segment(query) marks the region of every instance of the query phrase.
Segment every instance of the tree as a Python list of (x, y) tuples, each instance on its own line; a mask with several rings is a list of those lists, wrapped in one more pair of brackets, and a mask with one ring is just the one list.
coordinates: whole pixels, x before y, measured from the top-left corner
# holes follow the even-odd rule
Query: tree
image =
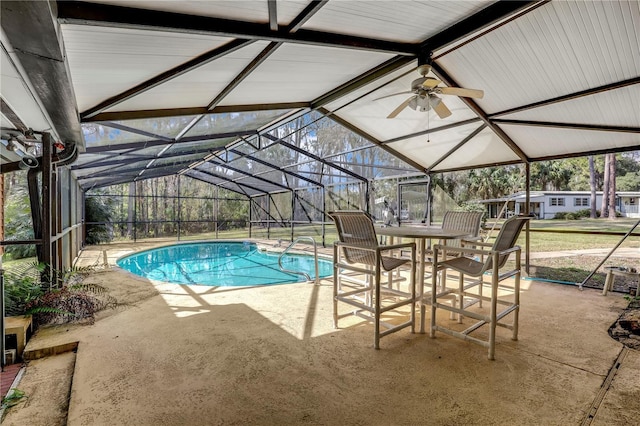
[(531, 166), (531, 186), (534, 188), (538, 188), (541, 190), (569, 190), (571, 179), (573, 175), (571, 168), (567, 167), (566, 161), (543, 161), (534, 163)]
[(590, 218), (597, 218), (596, 201), (596, 176), (594, 156), (592, 154), (589, 158), (589, 163), (590, 177), (589, 181), (591, 194), (590, 199)]
[(608, 211), (609, 199), (609, 193), (610, 179), (609, 168), (610, 158), (609, 154), (605, 154), (605, 160), (603, 174), (604, 178), (603, 187), (603, 193), (601, 209), (601, 217), (608, 217), (609, 209)]
[(608, 212), (609, 219), (616, 219), (616, 203), (616, 158), (615, 154), (611, 153), (606, 155), (610, 156), (609, 161), (609, 167), (608, 171), (609, 175), (609, 185), (608, 208)]

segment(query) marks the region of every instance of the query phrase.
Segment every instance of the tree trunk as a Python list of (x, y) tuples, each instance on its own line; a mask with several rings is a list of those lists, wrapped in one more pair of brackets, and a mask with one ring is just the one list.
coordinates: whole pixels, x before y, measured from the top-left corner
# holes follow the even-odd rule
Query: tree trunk
[(592, 155), (588, 157), (589, 163), (590, 178), (589, 179), (590, 189), (591, 193), (590, 198), (590, 218), (597, 218), (596, 187), (595, 164), (594, 156)]
[(609, 163), (609, 188), (608, 207), (609, 213), (608, 217), (612, 220), (616, 219), (616, 158), (614, 153), (612, 153), (607, 155), (610, 156)]
[(609, 170), (609, 166), (610, 158), (608, 154), (605, 154), (604, 172), (603, 175), (604, 179), (603, 186), (603, 193), (601, 209), (601, 217), (608, 217), (609, 208), (609, 176), (610, 178)]

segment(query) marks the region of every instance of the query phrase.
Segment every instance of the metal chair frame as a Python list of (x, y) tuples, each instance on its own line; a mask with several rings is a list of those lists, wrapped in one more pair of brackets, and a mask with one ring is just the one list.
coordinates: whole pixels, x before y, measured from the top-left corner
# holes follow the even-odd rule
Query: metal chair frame
[[(352, 315), (374, 322), (374, 348), (379, 349), (380, 338), (410, 326), (412, 334), (415, 332), (416, 274), (416, 246), (414, 242), (389, 245), (379, 245), (371, 216), (361, 211), (336, 211), (327, 214), (335, 221), (340, 241), (334, 242), (334, 264), (333, 307), (334, 326), (338, 328), (338, 320)], [(398, 324), (393, 324), (382, 320), (381, 315), (405, 306), (410, 307), (410, 320)], [(401, 287), (393, 289), (393, 284), (407, 279), (393, 278), (393, 271), (409, 263), (409, 284), (405, 292)], [(339, 301), (357, 309), (347, 313), (338, 313)], [(392, 256), (394, 251), (398, 253), (402, 249), (409, 249), (411, 253), (410, 259)], [(382, 276), (385, 272), (388, 276), (388, 286), (383, 285)]]
[[(431, 313), (430, 337), (434, 337), (437, 330), (453, 336), (479, 344), (488, 348), (488, 359), (495, 360), (495, 335), (497, 326), (512, 330), (512, 340), (517, 340), (520, 302), (521, 248), (515, 244), (524, 224), (532, 217), (526, 216), (515, 216), (504, 222), (494, 244), (476, 241), (464, 242), (458, 249), (463, 256), (439, 261), (439, 252), (449, 248), (439, 244), (434, 246), (433, 271), (442, 271), (444, 281), (448, 269), (456, 271), (459, 277), (457, 288), (448, 288), (444, 282), (439, 289), (436, 274), (432, 274)], [(476, 320), (471, 326), (461, 332), (436, 324), (436, 313), (439, 308), (458, 315), (458, 322), (462, 322), (462, 317), (469, 317)], [(465, 303), (465, 298), (490, 302), (490, 309), (488, 315), (469, 310), (470, 305)], [(489, 296), (485, 296), (478, 289), (484, 286), (483, 276), (487, 272), (491, 274), (491, 291)], [(469, 335), (483, 325), (489, 325), (489, 335), (486, 340)], [(500, 299), (498, 293), (502, 288), (513, 292), (513, 300)], [(515, 255), (515, 267), (506, 271), (501, 271), (512, 253)], [(499, 282), (511, 277), (515, 278), (514, 287), (505, 287)], [(439, 302), (440, 298), (450, 301), (452, 295), (457, 296), (457, 304), (444, 304)], [(509, 314), (513, 314), (511, 323), (502, 320)], [(465, 282), (465, 276), (477, 278), (470, 282)], [(422, 328), (424, 328), (425, 315), (422, 309)], [(468, 256), (473, 256), (484, 260), (478, 260)], [(498, 304), (503, 309), (498, 312)], [(476, 247), (464, 247), (468, 244)], [(477, 292), (472, 291), (475, 287)]]

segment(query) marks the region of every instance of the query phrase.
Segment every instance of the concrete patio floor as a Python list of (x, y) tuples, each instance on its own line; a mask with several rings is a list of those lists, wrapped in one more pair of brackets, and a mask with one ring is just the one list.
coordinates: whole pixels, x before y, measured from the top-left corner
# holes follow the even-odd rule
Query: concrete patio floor
[[(94, 273), (87, 281), (108, 287), (112, 296), (129, 304), (101, 313), (95, 324), (42, 328), (26, 346), (31, 351), (78, 341), (77, 353), (69, 363), (73, 381), (70, 385), (67, 424), (72, 425), (205, 425), (249, 424), (396, 425), (524, 424), (529, 425), (631, 425), (640, 423), (640, 352), (626, 349), (606, 332), (628, 303), (621, 294), (601, 295), (601, 291), (523, 280), (519, 340), (511, 342), (509, 330), (497, 329), (496, 361), (488, 361), (485, 348), (440, 333), (435, 339), (404, 330), (381, 339), (381, 350), (372, 349), (372, 325), (356, 317), (341, 321), (339, 330), (332, 327), (331, 280), (323, 280), (319, 286), (307, 283), (265, 287), (233, 288), (155, 284), (115, 268)], [(60, 358), (63, 354), (29, 362), (19, 387), (31, 395), (26, 405), (10, 410), (3, 424), (39, 424), (46, 414), (36, 400), (45, 396), (46, 384), (60, 381)], [(132, 247), (112, 245), (105, 254), (110, 260)], [(85, 262), (100, 262), (102, 251), (84, 251)], [(438, 321), (451, 321), (445, 314)]]

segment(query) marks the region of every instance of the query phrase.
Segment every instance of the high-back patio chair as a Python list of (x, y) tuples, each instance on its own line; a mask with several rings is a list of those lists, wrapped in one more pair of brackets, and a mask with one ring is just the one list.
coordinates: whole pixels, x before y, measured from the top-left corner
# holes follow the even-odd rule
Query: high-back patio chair
[[(334, 280), (333, 303), (334, 327), (338, 328), (338, 320), (347, 316), (355, 315), (370, 321), (374, 322), (374, 348), (378, 349), (380, 338), (406, 327), (411, 327), (411, 332), (415, 332), (415, 310), (416, 294), (415, 283), (416, 247), (414, 242), (384, 246), (379, 244), (371, 217), (362, 211), (336, 211), (328, 214), (335, 222), (339, 238), (334, 244)], [(399, 324), (383, 321), (380, 315), (403, 307), (410, 309), (410, 319)], [(355, 311), (340, 314), (337, 309), (339, 302), (355, 307)], [(392, 272), (408, 264), (408, 271), (400, 278), (393, 276)], [(409, 250), (411, 254), (410, 258), (392, 256), (394, 251), (398, 252), (402, 249)], [(382, 274), (388, 275), (389, 285), (382, 285)], [(396, 289), (393, 284), (399, 284)]]
[[(440, 331), (488, 347), (488, 359), (494, 359), (496, 325), (512, 330), (512, 339), (517, 341), (521, 266), (521, 248), (515, 244), (524, 225), (531, 217), (527, 216), (514, 216), (504, 222), (493, 244), (476, 241), (469, 242), (473, 247), (465, 246), (464, 240), (459, 250), (462, 256), (439, 261), (440, 251), (449, 247), (440, 245), (434, 246), (433, 270), (441, 270), (444, 278), (449, 270), (458, 272), (458, 288), (447, 287), (445, 282), (439, 289), (435, 273), (432, 277), (431, 308), (431, 337), (435, 337), (435, 332)], [(456, 313), (460, 323), (463, 317), (470, 317), (477, 322), (461, 332), (436, 324), (438, 309)], [(471, 310), (472, 304), (466, 304), (465, 300), (483, 300), (491, 302), (489, 312), (478, 310)], [(485, 273), (491, 273), (491, 294), (485, 297), (479, 289), (484, 285), (483, 277)], [(469, 334), (484, 325), (489, 325), (489, 334), (487, 339), (477, 338)], [(515, 254), (515, 263), (513, 268), (504, 269), (511, 253)], [(514, 277), (514, 287), (506, 287), (500, 283), (509, 277)], [(452, 295), (456, 295), (458, 303), (440, 303), (441, 299), (450, 302)], [(513, 315), (511, 324), (502, 321), (509, 313)], [(470, 282), (465, 281), (465, 276), (476, 278)], [(424, 307), (421, 312), (424, 327)], [(498, 304), (502, 310), (498, 312)]]
[[(480, 231), (484, 212), (464, 211), (446, 211), (443, 218), (442, 225), (443, 230), (461, 231), (469, 234), (465, 239), (467, 242), (475, 240), (480, 240)], [(450, 257), (457, 257), (463, 255), (458, 249), (461, 245), (461, 239), (451, 239), (447, 240), (441, 240), (439, 244), (446, 245), (446, 250), (441, 250), (441, 262), (443, 256)], [(438, 272), (433, 267), (433, 250), (430, 246), (425, 252), (425, 264), (431, 265), (430, 269), (425, 271), (425, 283), (430, 278), (432, 274)], [(429, 292), (422, 292), (424, 298), (429, 299)], [(421, 333), (424, 333), (424, 321), (421, 322)], [(424, 302), (422, 303), (421, 312), (425, 311)], [(427, 303), (431, 302), (428, 299)]]
[[(484, 212), (464, 211), (447, 211), (443, 217), (442, 228), (448, 230), (455, 230), (468, 232), (470, 236), (467, 240), (475, 240), (479, 238), (480, 229)], [(454, 239), (447, 242), (447, 256), (457, 256), (461, 254), (460, 252), (454, 249), (461, 247), (461, 240)]]

